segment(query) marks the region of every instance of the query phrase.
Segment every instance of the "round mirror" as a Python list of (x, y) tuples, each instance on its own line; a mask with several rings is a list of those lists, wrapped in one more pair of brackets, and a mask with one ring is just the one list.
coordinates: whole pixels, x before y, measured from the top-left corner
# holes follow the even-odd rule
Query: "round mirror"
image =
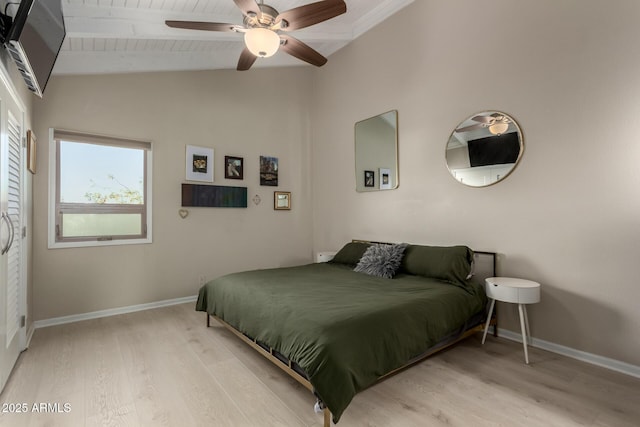
[(511, 116), (499, 111), (486, 111), (474, 115), (460, 123), (452, 133), (447, 143), (445, 156), (449, 171), (456, 180), (466, 185), (474, 187), (482, 187), (494, 184), (504, 179), (513, 171), (520, 159), (524, 149), (522, 133), (517, 123)]

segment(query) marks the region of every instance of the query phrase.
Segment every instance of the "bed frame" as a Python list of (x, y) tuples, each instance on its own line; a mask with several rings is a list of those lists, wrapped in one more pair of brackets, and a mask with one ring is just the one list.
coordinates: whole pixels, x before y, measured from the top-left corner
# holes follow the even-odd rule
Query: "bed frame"
[[(303, 369), (284, 355), (263, 343), (256, 340), (251, 337), (240, 332), (232, 326), (216, 316), (206, 313), (206, 325), (210, 328), (210, 319), (213, 318), (268, 360), (288, 374), (311, 392), (314, 390)], [(460, 334), (430, 349), (426, 352), (410, 361), (405, 365), (390, 372), (378, 378), (377, 383), (410, 367), (468, 337), (478, 332), (483, 332), (485, 327), (484, 319), (483, 322), (465, 330)], [(496, 276), (496, 266), (497, 254), (493, 252), (474, 251), (474, 276), (483, 283), (486, 278)], [(323, 411), (324, 421), (324, 427), (331, 427), (331, 411), (322, 405), (318, 407)], [(497, 314), (494, 308), (493, 315), (489, 323), (493, 327), (493, 333), (497, 338)]]

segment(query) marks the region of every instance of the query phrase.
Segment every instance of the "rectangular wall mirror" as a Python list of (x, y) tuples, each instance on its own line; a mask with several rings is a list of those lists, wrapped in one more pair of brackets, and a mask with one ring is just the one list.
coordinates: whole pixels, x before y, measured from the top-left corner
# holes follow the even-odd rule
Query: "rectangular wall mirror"
[(398, 113), (396, 109), (359, 122), (355, 123), (355, 163), (356, 191), (361, 192), (388, 190), (398, 188)]

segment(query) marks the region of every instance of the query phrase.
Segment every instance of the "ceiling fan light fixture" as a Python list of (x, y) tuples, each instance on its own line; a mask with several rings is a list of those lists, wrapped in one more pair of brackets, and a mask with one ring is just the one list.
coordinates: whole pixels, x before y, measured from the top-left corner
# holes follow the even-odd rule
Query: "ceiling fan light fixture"
[(243, 16), (243, 24), (239, 25), (215, 22), (187, 21), (165, 21), (166, 25), (170, 27), (194, 30), (240, 33), (244, 33), (245, 47), (241, 53), (236, 67), (237, 71), (245, 71), (251, 68), (259, 56), (263, 58), (273, 56), (282, 47), (283, 52), (309, 64), (319, 67), (324, 65), (328, 61), (325, 57), (305, 43), (287, 34), (288, 32), (305, 28), (331, 19), (347, 12), (347, 6), (344, 0), (323, 0), (292, 8), (281, 13), (261, 0), (237, 0), (233, 1), (242, 12)]
[(489, 126), (489, 130), (491, 134), (499, 136), (503, 134), (507, 131), (509, 126), (508, 123), (501, 122), (497, 122)]
[(277, 33), (266, 28), (252, 28), (247, 31), (244, 36), (245, 43), (250, 52), (256, 56), (264, 58), (272, 56), (277, 52), (280, 46), (280, 38)]

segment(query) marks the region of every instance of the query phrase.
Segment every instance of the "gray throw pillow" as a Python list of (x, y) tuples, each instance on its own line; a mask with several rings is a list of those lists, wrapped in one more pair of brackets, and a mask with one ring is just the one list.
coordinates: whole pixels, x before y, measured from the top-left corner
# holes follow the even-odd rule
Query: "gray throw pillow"
[(393, 278), (401, 263), (405, 249), (408, 245), (403, 243), (390, 245), (380, 244), (374, 244), (367, 249), (354, 269), (354, 271), (384, 278)]

